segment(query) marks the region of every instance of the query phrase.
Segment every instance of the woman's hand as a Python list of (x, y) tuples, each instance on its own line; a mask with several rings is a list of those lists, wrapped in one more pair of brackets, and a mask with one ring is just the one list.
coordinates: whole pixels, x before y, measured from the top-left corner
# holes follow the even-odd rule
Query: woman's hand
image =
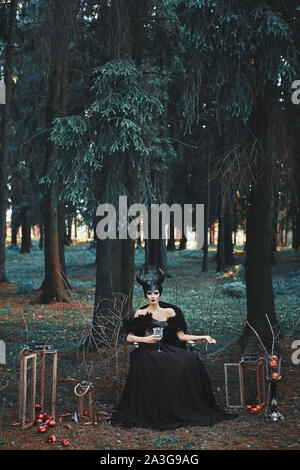
[(143, 339), (143, 342), (150, 344), (158, 342), (158, 341), (160, 337), (156, 335), (152, 334), (154, 335), (145, 336)]
[(212, 344), (216, 344), (216, 340), (209, 336), (203, 336), (203, 340), (207, 342), (205, 343)]

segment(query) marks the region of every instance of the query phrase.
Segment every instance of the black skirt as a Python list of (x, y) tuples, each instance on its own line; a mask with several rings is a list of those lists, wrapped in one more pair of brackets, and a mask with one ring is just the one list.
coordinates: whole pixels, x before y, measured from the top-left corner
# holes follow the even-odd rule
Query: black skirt
[(228, 414), (216, 404), (208, 374), (201, 360), (197, 354), (162, 342), (161, 347), (161, 352), (158, 352), (158, 343), (152, 344), (140, 343), (139, 348), (132, 351), (130, 357), (130, 365), (126, 383), (118, 406), (112, 415), (112, 424), (130, 427), (139, 427), (166, 430), (186, 426), (211, 426), (223, 420), (235, 418), (236, 414)]

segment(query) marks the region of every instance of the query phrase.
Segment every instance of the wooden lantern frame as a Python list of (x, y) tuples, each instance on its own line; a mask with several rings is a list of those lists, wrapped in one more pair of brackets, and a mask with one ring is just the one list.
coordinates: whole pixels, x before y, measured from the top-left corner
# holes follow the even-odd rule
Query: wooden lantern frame
[[(243, 384), (242, 377), (242, 369), (240, 364), (238, 363), (225, 363), (224, 366), (225, 382), (226, 400), (226, 404), (227, 408), (234, 408), (236, 409), (243, 408), (243, 397), (242, 382)], [(228, 367), (234, 367), (238, 369), (238, 374), (239, 382), (240, 394), (239, 392), (240, 398), (240, 403), (236, 405), (230, 404), (229, 401), (228, 379), (228, 378)]]
[[(27, 347), (22, 350), (19, 357), (20, 361), (20, 373), (19, 396), (19, 418), (22, 426), (22, 430), (32, 427), (35, 421), (36, 388), (37, 378), (37, 358), (41, 357), (40, 384), (40, 396), (39, 400), (42, 407), (44, 406), (45, 394), (46, 357), (46, 355), (52, 356), (52, 388), (51, 411), (51, 415), (55, 420), (56, 408), (56, 396), (57, 374), (57, 351), (48, 345), (39, 345), (31, 347)], [(32, 372), (30, 392), (30, 401), (29, 410), (30, 414), (29, 423), (26, 424), (27, 408), (27, 393), (28, 381), (27, 377), (28, 365), (30, 359), (32, 362)]]
[(242, 400), (243, 406), (245, 406), (246, 394), (246, 388), (249, 375), (249, 370), (250, 366), (255, 366), (256, 372), (256, 394), (257, 404), (261, 406), (262, 408), (266, 406), (266, 383), (265, 379), (266, 369), (266, 363), (265, 358), (261, 357), (253, 356), (245, 356), (239, 361), (242, 371), (241, 375), (242, 379)]
[[(224, 363), (225, 382), (226, 400), (226, 404), (227, 408), (244, 408), (246, 405), (246, 389), (248, 382), (249, 373), (249, 369), (251, 366), (255, 366), (256, 372), (256, 398), (257, 402), (262, 408), (266, 406), (266, 363), (265, 358), (261, 357), (253, 356), (245, 356), (237, 363)], [(228, 367), (236, 367), (238, 370), (238, 374), (240, 393), (240, 403), (235, 405), (229, 403), (228, 376)]]

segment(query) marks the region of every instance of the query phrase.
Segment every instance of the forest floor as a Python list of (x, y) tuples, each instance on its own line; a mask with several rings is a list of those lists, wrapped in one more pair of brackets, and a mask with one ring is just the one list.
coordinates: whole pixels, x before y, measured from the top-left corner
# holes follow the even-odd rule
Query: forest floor
[[(77, 399), (74, 393), (74, 385), (86, 379), (94, 383), (94, 410), (110, 413), (116, 401), (116, 380), (108, 357), (103, 350), (85, 356), (78, 348), (83, 343), (91, 326), (96, 268), (94, 249), (89, 249), (89, 244), (79, 243), (66, 248), (66, 258), (68, 274), (72, 288), (72, 295), (69, 303), (36, 304), (37, 290), (43, 279), (43, 253), (34, 245), (30, 254), (21, 255), (17, 249), (7, 248), (7, 269), (9, 284), (0, 284), (0, 338), (6, 342), (7, 361), (0, 369), (0, 449), (7, 450), (51, 449), (118, 450), (128, 449), (159, 450), (170, 450), (279, 449), (300, 450), (300, 417), (299, 365), (292, 363), (293, 341), (300, 338), (300, 253), (285, 249), (276, 253), (276, 264), (273, 268), (276, 312), (284, 337), (282, 344), (282, 378), (278, 385), (279, 409), (285, 420), (274, 424), (266, 419), (264, 408), (256, 416), (239, 409), (237, 419), (207, 427), (187, 427), (165, 432), (146, 429), (114, 427), (107, 421), (98, 421), (96, 425), (87, 423), (87, 419), (81, 419), (76, 424), (69, 415), (58, 420), (65, 413), (73, 414), (77, 407)], [(190, 331), (209, 334), (217, 340), (217, 344), (209, 346), (206, 352), (200, 344), (195, 351), (203, 360), (210, 375), (217, 402), (225, 407), (224, 362), (237, 363), (242, 356), (238, 340), (243, 331), (244, 323), (240, 310), (246, 313), (246, 300), (243, 262), (245, 254), (241, 249), (235, 251), (235, 266), (225, 273), (216, 273), (214, 258), (216, 251), (212, 246), (209, 253), (209, 271), (201, 272), (202, 253), (193, 250), (177, 251), (168, 254), (170, 277), (165, 280), (162, 300), (179, 305), (185, 314)], [(58, 350), (57, 425), (53, 430), (57, 440), (57, 444), (48, 444), (46, 435), (38, 433), (35, 426), (24, 431), (14, 424), (18, 422), (19, 378), (19, 353), (23, 347), (33, 344), (51, 344)], [(119, 378), (122, 389), (126, 375), (130, 349), (120, 346)], [(134, 286), (134, 308), (145, 304), (141, 288)], [(139, 247), (136, 251), (136, 266), (143, 264), (143, 250)], [(236, 399), (236, 385), (233, 378), (231, 385), (232, 398)], [(61, 439), (66, 439), (71, 443), (68, 448), (61, 447)], [(45, 411), (50, 413), (48, 393)]]

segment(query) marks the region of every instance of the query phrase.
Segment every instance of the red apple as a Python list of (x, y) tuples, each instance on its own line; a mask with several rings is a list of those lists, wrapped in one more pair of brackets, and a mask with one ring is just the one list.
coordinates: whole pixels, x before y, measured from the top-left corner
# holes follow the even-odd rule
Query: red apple
[(44, 414), (43, 413), (39, 413), (37, 417), (37, 419), (39, 419), (43, 421), (44, 421)]
[(259, 404), (255, 406), (257, 407), (254, 407), (258, 410), (256, 411), (259, 411), (263, 408), (259, 405)]
[(61, 441), (61, 443), (64, 447), (68, 447), (70, 443), (69, 442), (68, 440), (64, 439)]
[(45, 433), (47, 430), (47, 426), (42, 424), (38, 426), (37, 429), (38, 432)]
[(272, 379), (277, 380), (279, 379), (279, 374), (277, 372), (273, 372), (272, 375)]
[(35, 404), (35, 410), (38, 411), (42, 411), (42, 405), (40, 404)]
[(254, 407), (251, 409), (251, 413), (253, 414), (256, 414), (258, 411), (256, 407)]
[(278, 357), (276, 355), (272, 355), (270, 358), (270, 360), (273, 360), (278, 361)]
[(56, 421), (54, 419), (50, 419), (52, 420), (49, 420), (49, 426), (51, 427), (55, 427), (56, 425)]
[(250, 405), (246, 405), (245, 408), (246, 411), (250, 411), (252, 408), (252, 406)]
[(50, 435), (48, 438), (48, 442), (51, 443), (56, 443), (56, 436), (54, 435)]
[(269, 362), (270, 368), (274, 369), (277, 368), (278, 364), (277, 361), (273, 360), (272, 360)]
[(89, 411), (85, 410), (83, 413), (84, 416), (89, 416)]

